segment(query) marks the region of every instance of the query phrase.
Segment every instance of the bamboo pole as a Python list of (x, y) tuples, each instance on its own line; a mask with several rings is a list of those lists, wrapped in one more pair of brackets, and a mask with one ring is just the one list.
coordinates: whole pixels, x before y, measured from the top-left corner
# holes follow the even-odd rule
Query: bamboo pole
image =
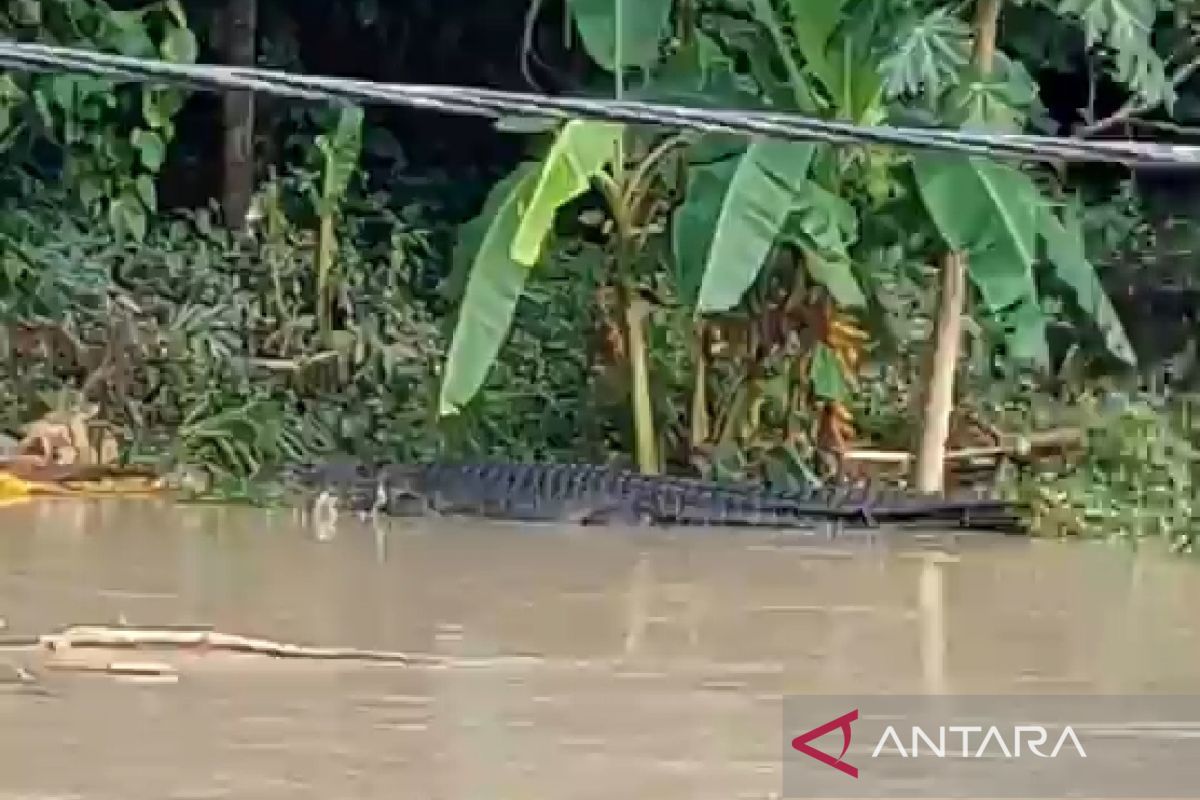
[[(939, 305), (934, 334), (934, 347), (924, 394), (925, 398), (921, 436), (915, 460), (913, 482), (918, 491), (938, 494), (943, 490), (945, 467), (945, 446), (949, 433), (951, 412), (953, 408), (955, 376), (961, 344), (962, 320), (966, 296), (967, 257), (964, 253), (948, 252), (941, 258), (941, 280)], [(981, 76), (991, 72), (995, 56), (997, 25), (1002, 0), (979, 0), (976, 6), (973, 63)]]

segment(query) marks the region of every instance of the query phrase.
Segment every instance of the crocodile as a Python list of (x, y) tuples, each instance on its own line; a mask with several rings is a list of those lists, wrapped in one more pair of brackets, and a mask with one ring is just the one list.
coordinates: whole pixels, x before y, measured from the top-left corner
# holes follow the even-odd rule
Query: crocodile
[(824, 524), (840, 529), (872, 529), (884, 524), (949, 524), (957, 527), (1011, 531), (1019, 527), (1012, 505), (1002, 500), (969, 497), (943, 498), (869, 487), (838, 486), (780, 490), (753, 484), (729, 484), (684, 477), (652, 475), (592, 464), (509, 463), (505, 462), (455, 463), (367, 464), (347, 461), (291, 471), (301, 483), (320, 492), (322, 501), (353, 512), (394, 516), (465, 515), (528, 521), (561, 521), (585, 525), (638, 524), (665, 526), (715, 525), (813, 529)]

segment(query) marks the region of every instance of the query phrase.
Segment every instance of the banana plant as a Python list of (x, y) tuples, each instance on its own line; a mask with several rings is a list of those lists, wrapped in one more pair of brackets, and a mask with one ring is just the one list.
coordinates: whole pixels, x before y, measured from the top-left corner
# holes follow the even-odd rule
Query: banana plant
[[(686, 166), (682, 200), (670, 220), (675, 289), (700, 318), (735, 310), (782, 246), (800, 253), (807, 277), (825, 288), (841, 310), (869, 311), (882, 291), (871, 266), (894, 258), (879, 256), (883, 244), (866, 235), (878, 218), (916, 209), (916, 218), (892, 227), (916, 227), (967, 255), (981, 313), (1005, 323), (1011, 351), (1023, 358), (1045, 359), (1045, 324), (1034, 268), (1046, 262), (1102, 330), (1110, 351), (1127, 362), (1133, 358), (1125, 333), (1082, 249), (1077, 215), (1045, 194), (1028, 170), (979, 158), (763, 139), (742, 140), (717, 134), (675, 140)], [(750, 21), (685, 0), (568, 0), (568, 8), (585, 50), (624, 93), (626, 73), (640, 72), (643, 79), (627, 93), (644, 98), (788, 111), (868, 125), (919, 118), (945, 125), (1021, 130), (1038, 107), (1035, 84), (1018, 64), (997, 53), (995, 70), (981, 76), (970, 63), (971, 27), (946, 6), (928, 0), (898, 5), (884, 0), (747, 0)], [(541, 261), (555, 221), (566, 204), (597, 187), (604, 194), (615, 233), (610, 251), (619, 273), (627, 268), (639, 228), (628, 204), (641, 196), (660, 149), (646, 166), (631, 166), (624, 152), (633, 132), (615, 124), (576, 121), (559, 128), (541, 161), (522, 165), (492, 191), (481, 216), (463, 228), (456, 259), (470, 273), (443, 377), (441, 414), (455, 414), (480, 389), (509, 329), (528, 272)], [(845, 397), (834, 376), (846, 372), (847, 361), (819, 352), (807, 361), (807, 379), (818, 398)], [(1062, 0), (1054, 10), (1079, 17), (1091, 37), (1111, 43), (1122, 36), (1115, 23), (1084, 0)], [(634, 368), (634, 408), (646, 393)], [(646, 468), (656, 460), (645, 443), (639, 457)], [(902, 237), (885, 244), (911, 249), (912, 241)], [(652, 439), (640, 422), (639, 439)]]
[[(674, 254), (682, 294), (693, 301), (697, 316), (724, 315), (737, 307), (781, 247), (796, 252), (807, 282), (823, 286), (843, 310), (863, 310), (868, 301), (851, 256), (860, 233), (859, 210), (849, 201), (863, 184), (886, 196), (892, 190), (890, 170), (894, 156), (868, 148), (839, 149), (820, 143), (751, 140), (718, 162), (706, 156), (714, 136), (693, 145), (686, 197), (674, 217)], [(751, 0), (752, 27), (726, 25), (719, 16), (704, 27), (714, 34), (693, 33), (709, 56), (704, 68), (710, 75), (733, 74), (735, 62), (749, 63), (753, 90), (729, 98), (731, 105), (759, 104), (813, 116), (867, 124), (879, 123), (886, 117), (875, 26), (853, 26), (850, 0), (790, 0), (778, 8), (769, 0)], [(834, 417), (841, 414), (861, 340), (842, 342), (814, 340), (789, 371)], [(730, 408), (754, 408), (744, 397), (761, 396), (767, 377), (751, 366)], [(692, 407), (706, 406), (704, 382), (696, 381)], [(845, 344), (850, 350), (835, 354), (835, 344)], [(831, 318), (825, 330), (838, 328)], [(741, 423), (730, 415), (726, 425)], [(727, 428), (718, 441), (729, 439)]]
[(540, 260), (557, 213), (566, 204), (589, 189), (593, 178), (608, 167), (615, 153), (615, 142), (624, 130), (619, 126), (578, 121), (562, 126), (541, 162), (524, 162), (492, 189), (479, 216), (462, 227), (455, 252), (456, 272), (468, 274), (442, 378), (440, 413), (444, 416), (459, 413), (481, 388), (511, 328), (513, 317), (529, 272)]
[[(731, 165), (695, 165), (686, 199), (675, 219), (676, 256), (682, 273), (698, 285), (697, 312), (724, 312), (734, 307), (759, 276), (773, 247), (785, 241), (802, 248), (812, 279), (824, 285), (842, 308), (861, 308), (870, 295), (869, 242), (859, 239), (864, 214), (894, 214), (908, 187), (913, 185), (928, 226), (947, 244), (969, 254), (970, 277), (982, 299), (982, 313), (1001, 318), (1009, 329), (1009, 350), (1020, 359), (1046, 360), (1045, 325), (1034, 276), (1037, 263), (1047, 260), (1103, 332), (1111, 352), (1127, 362), (1133, 356), (1121, 324), (1079, 246), (1079, 224), (1045, 196), (1027, 171), (1010, 164), (959, 156), (886, 152), (874, 148), (752, 142)], [(979, 75), (968, 58), (971, 28), (943, 6), (917, 3), (901, 8), (875, 0), (751, 0), (756, 26), (731, 28), (718, 47), (748, 62), (761, 98), (797, 113), (873, 125), (907, 113), (916, 100), (944, 124), (1019, 131), (1038, 107), (1034, 83), (1019, 65), (999, 55), (995, 72)], [(762, 51), (772, 49), (783, 73), (764, 62)], [(1092, 14), (1089, 25), (1102, 27)]]
[(683, 141), (679, 136), (634, 137), (621, 125), (573, 120), (558, 130), (542, 161), (522, 164), (492, 190), (480, 215), (462, 229), (455, 257), (457, 271), (468, 275), (444, 371), (439, 408), (443, 416), (455, 414), (479, 391), (507, 336), (523, 289), (530, 272), (545, 260), (555, 223), (566, 205), (595, 189), (604, 200), (607, 211), (608, 249), (611, 272), (623, 298), (624, 326), (631, 362), (631, 392), (638, 446), (638, 463), (645, 472), (660, 468), (650, 402), (649, 374), (642, 330), (644, 313), (635, 284), (636, 260), (652, 231), (649, 221), (658, 213), (654, 188), (666, 156)]
[[(564, 206), (596, 188), (605, 199), (610, 221), (609, 252), (622, 298), (631, 365), (631, 401), (633, 405), (639, 466), (643, 471), (656, 472), (660, 467), (650, 394), (648, 361), (642, 327), (645, 312), (633, 284), (633, 260), (650, 233), (646, 222), (656, 212), (652, 190), (662, 161), (683, 139), (670, 135), (631, 136), (625, 125), (576, 120), (560, 127), (541, 162), (522, 164), (491, 191), (481, 215), (462, 229), (455, 258), (459, 269), (469, 272), (442, 379), (440, 414), (455, 415), (479, 391), (508, 334), (527, 276), (542, 260), (555, 223)], [(651, 0), (634, 4), (624, 0), (570, 0), (569, 7), (585, 48), (600, 65), (614, 74), (617, 96), (622, 95), (626, 69), (650, 66), (657, 58), (659, 45), (668, 31), (672, 0)], [(635, 158), (628, 157), (634, 140), (651, 143)]]
[(327, 341), (331, 333), (332, 293), (332, 279), (336, 264), (338, 241), (336, 230), (337, 220), (359, 162), (362, 147), (363, 125), (363, 110), (356, 106), (347, 106), (339, 111), (336, 124), (333, 129), (316, 137), (315, 144), (320, 157), (322, 174), (319, 189), (314, 185), (309, 187), (312, 201), (318, 217), (315, 305), (319, 331), (322, 338)]

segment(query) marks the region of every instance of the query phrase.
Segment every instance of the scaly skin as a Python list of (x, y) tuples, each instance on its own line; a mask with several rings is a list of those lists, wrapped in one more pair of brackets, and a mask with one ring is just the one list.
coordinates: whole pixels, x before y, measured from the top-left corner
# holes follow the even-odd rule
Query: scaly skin
[(1010, 504), (995, 500), (966, 499), (948, 500), (894, 492), (876, 493), (867, 488), (837, 487), (784, 492), (751, 485), (730, 485), (688, 478), (649, 475), (588, 464), (525, 464), (496, 462), (469, 464), (391, 464), (376, 466), (341, 463), (318, 468), (303, 478), (305, 482), (338, 499), (338, 505), (353, 511), (401, 516), (429, 514), (478, 516), (533, 521), (563, 521), (594, 525), (615, 523), (696, 526), (708, 525), (813, 528), (824, 522), (840, 529), (873, 528), (882, 523), (952, 522), (962, 526), (994, 523), (1010, 529), (1013, 523)]

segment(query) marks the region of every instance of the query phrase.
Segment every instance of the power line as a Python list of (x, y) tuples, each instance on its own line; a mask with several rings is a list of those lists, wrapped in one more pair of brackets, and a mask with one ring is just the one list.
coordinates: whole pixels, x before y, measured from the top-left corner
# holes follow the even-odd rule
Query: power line
[(321, 102), (383, 103), (443, 112), (498, 118), (508, 116), (566, 119), (580, 118), (662, 126), (709, 133), (713, 132), (840, 144), (873, 144), (930, 149), (999, 158), (1046, 162), (1070, 161), (1123, 163), (1132, 166), (1169, 165), (1181, 167), (1200, 167), (1200, 146), (1128, 141), (1088, 141), (1075, 138), (862, 125), (827, 121), (795, 115), (756, 111), (703, 109), (677, 105), (592, 98), (575, 98), (450, 86), (370, 82), (333, 77), (300, 75), (278, 70), (183, 64), (99, 53), (82, 49), (0, 40), (0, 65), (25, 71), (82, 73), (111, 79), (177, 84), (205, 92), (249, 91)]

